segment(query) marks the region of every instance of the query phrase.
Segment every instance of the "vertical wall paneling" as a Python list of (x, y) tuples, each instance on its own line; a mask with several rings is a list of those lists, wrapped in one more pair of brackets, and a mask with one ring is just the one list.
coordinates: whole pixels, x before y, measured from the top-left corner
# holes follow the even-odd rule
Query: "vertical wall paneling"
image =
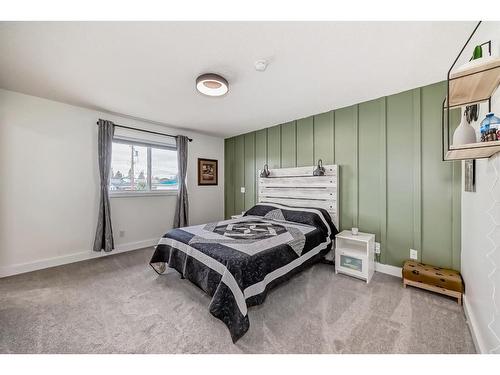
[[(461, 205), (462, 183), (462, 161), (454, 161), (452, 167), (452, 230), (451, 237), (452, 259), (452, 268), (456, 270), (461, 270)], [(455, 129), (461, 121), (461, 109), (456, 109), (451, 112), (451, 123), (450, 128)]]
[(387, 236), (385, 250), (385, 258), (388, 263), (401, 266), (402, 262), (409, 257), (409, 250), (413, 245), (413, 199), (412, 195), (414, 186), (413, 182), (414, 176), (413, 170), (414, 162), (412, 153), (414, 149), (413, 111), (413, 94), (411, 90), (387, 97)]
[[(298, 165), (314, 165), (319, 157), (327, 164), (334, 163), (340, 166), (339, 206), (341, 230), (357, 226), (363, 231), (374, 233), (381, 246), (380, 262), (400, 267), (404, 260), (409, 258), (409, 248), (415, 248), (422, 262), (460, 269), (461, 223), (460, 218), (461, 182), (461, 162), (443, 162), (441, 151), (441, 106), (446, 90), (444, 82), (428, 86), (378, 99), (227, 139), (225, 143), (225, 216), (246, 210), (257, 201), (257, 171), (267, 162), (270, 168), (291, 167)], [(451, 133), (460, 120), (460, 113), (450, 112)], [(242, 186), (246, 187), (246, 194), (239, 193)]]
[(353, 112), (354, 141), (353, 147), (354, 163), (354, 174), (353, 176), (355, 180), (353, 184), (354, 189), (353, 194), (353, 226), (358, 228), (359, 218), (359, 105), (356, 105)]
[(452, 180), (452, 198), (452, 231), (451, 236), (452, 258), (451, 267), (456, 270), (461, 270), (461, 200), (462, 184), (461, 180), (462, 172), (462, 161), (453, 161)]
[(297, 151), (296, 162), (297, 166), (310, 166), (316, 164), (313, 160), (314, 154), (314, 133), (313, 116), (306, 118), (298, 120), (296, 124), (296, 137)]
[(282, 126), (278, 125), (267, 129), (267, 150), (268, 164), (270, 169), (275, 168), (280, 168), (281, 164), (281, 127)]
[(372, 101), (360, 104), (358, 109), (359, 113), (358, 122), (358, 143), (359, 147), (358, 154), (358, 199), (359, 209), (358, 226), (367, 232), (375, 233), (377, 242), (381, 242), (381, 206), (383, 202), (382, 196), (385, 196), (385, 187), (382, 186), (381, 180), (385, 179), (384, 173), (381, 173), (381, 166), (385, 150), (385, 146), (382, 142), (381, 122), (385, 123), (385, 119), (381, 119), (381, 103), (384, 99), (379, 99)]
[(296, 147), (296, 122), (294, 121), (281, 125), (281, 168), (296, 167), (296, 154), (297, 156)]
[(255, 132), (244, 134), (245, 152), (245, 168), (244, 166), (245, 175), (244, 182), (245, 182), (244, 205), (244, 209), (247, 210), (255, 205), (255, 193), (256, 173), (255, 144)]
[(335, 111), (332, 111), (333, 123), (333, 145), (332, 143), (333, 159), (334, 163), (337, 164), (337, 162), (335, 158), (335, 143), (336, 145), (335, 138), (335, 123), (336, 119), (335, 115)]
[(256, 175), (255, 182), (255, 202), (259, 201), (258, 200), (258, 171), (263, 169), (264, 164), (268, 163), (267, 154), (267, 131), (268, 130), (265, 129), (255, 132), (255, 177)]
[(356, 174), (357, 176), (356, 166), (355, 147), (356, 141), (355, 137), (356, 135), (354, 119), (357, 111), (357, 106), (343, 108), (335, 111), (335, 161), (340, 170), (339, 175), (340, 179), (339, 192), (340, 197), (339, 204), (340, 215), (339, 218), (341, 229), (348, 229), (355, 226), (355, 207), (354, 202), (358, 198), (354, 197), (357, 187)]
[(331, 111), (314, 116), (314, 147), (313, 166), (317, 163), (318, 159), (322, 159), (324, 164), (334, 164), (334, 111)]
[(224, 169), (224, 179), (225, 187), (224, 185), (225, 203), (225, 217), (228, 218), (235, 212), (234, 209), (235, 189), (234, 184), (234, 164), (235, 142), (234, 138), (230, 138), (225, 140), (225, 150), (224, 154), (225, 158)]
[(381, 152), (379, 165), (380, 175), (380, 217), (380, 240), (381, 252), (379, 258), (380, 263), (385, 263), (385, 252), (384, 250), (387, 242), (386, 237), (387, 239), (387, 133), (386, 135), (387, 119), (386, 113), (387, 107), (387, 99), (384, 97), (379, 100), (379, 122), (380, 136), (379, 143)]
[(442, 162), (441, 137), (441, 104), (437, 101), (442, 100), (445, 89), (444, 84), (436, 84), (422, 88), (422, 136), (425, 141), (422, 145), (422, 213), (423, 217), (422, 226), (423, 231), (422, 244), (422, 261), (437, 266), (452, 266), (452, 257), (453, 200), (452, 187), (453, 162)]
[(422, 202), (421, 183), (422, 176), (421, 175), (422, 152), (421, 145), (422, 136), (421, 129), (421, 90), (419, 88), (413, 90), (413, 160), (413, 240), (413, 249), (418, 250), (418, 260), (421, 261), (423, 252), (422, 243), (422, 225), (421, 206)]
[[(461, 205), (462, 183), (462, 161), (454, 161), (452, 164), (452, 181), (451, 185), (452, 195), (451, 220), (452, 220), (451, 235), (451, 248), (452, 254), (451, 261), (452, 269), (461, 270)], [(451, 110), (450, 115), (450, 139), (452, 139), (453, 133), (460, 122), (462, 113), (460, 108)], [(442, 91), (446, 91), (443, 84)], [(439, 92), (442, 90), (436, 90)]]
[(241, 187), (245, 187), (245, 139), (244, 135), (240, 135), (235, 138), (234, 172), (235, 178), (234, 177), (235, 185), (235, 206), (234, 211), (238, 214), (245, 210), (245, 201), (244, 196), (245, 194), (241, 193)]

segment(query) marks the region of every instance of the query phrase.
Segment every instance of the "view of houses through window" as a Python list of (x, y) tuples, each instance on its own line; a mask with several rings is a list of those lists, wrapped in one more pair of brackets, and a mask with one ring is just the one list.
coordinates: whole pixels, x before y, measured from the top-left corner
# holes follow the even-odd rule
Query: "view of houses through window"
[(141, 191), (145, 192), (149, 191), (174, 190), (178, 187), (177, 170), (177, 150), (118, 141), (113, 142), (112, 157), (110, 180), (110, 190), (115, 192), (120, 191)]

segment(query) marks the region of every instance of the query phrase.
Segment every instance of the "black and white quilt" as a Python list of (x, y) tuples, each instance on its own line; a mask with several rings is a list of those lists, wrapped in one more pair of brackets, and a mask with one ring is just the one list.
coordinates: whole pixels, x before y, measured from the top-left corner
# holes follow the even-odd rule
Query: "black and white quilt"
[(154, 270), (160, 274), (164, 272), (167, 266), (173, 268), (213, 297), (209, 307), (211, 314), (223, 321), (229, 329), (233, 342), (242, 337), (249, 328), (248, 307), (263, 303), (269, 289), (281, 282), (286, 280), (307, 266), (320, 260), (330, 250), (337, 231), (327, 211), (319, 208), (299, 208), (270, 203), (262, 203), (253, 207), (241, 218), (171, 230), (160, 239), (150, 263)]

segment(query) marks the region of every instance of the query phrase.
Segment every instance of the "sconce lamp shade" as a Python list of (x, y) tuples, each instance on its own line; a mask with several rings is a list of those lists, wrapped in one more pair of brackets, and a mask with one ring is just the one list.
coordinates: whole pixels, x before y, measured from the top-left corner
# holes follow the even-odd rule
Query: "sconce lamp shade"
[(260, 175), (261, 178), (265, 178), (269, 177), (270, 173), (269, 168), (268, 170), (268, 165), (266, 164), (265, 163), (264, 168), (261, 172)]

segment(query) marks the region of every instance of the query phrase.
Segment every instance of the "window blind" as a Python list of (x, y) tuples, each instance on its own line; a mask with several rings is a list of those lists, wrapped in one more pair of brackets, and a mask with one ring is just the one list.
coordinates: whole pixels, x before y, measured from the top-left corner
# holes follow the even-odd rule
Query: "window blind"
[(116, 125), (114, 133), (114, 140), (137, 143), (138, 144), (149, 145), (175, 150), (176, 148), (176, 139), (175, 137), (149, 133), (138, 130), (134, 130), (120, 127)]

